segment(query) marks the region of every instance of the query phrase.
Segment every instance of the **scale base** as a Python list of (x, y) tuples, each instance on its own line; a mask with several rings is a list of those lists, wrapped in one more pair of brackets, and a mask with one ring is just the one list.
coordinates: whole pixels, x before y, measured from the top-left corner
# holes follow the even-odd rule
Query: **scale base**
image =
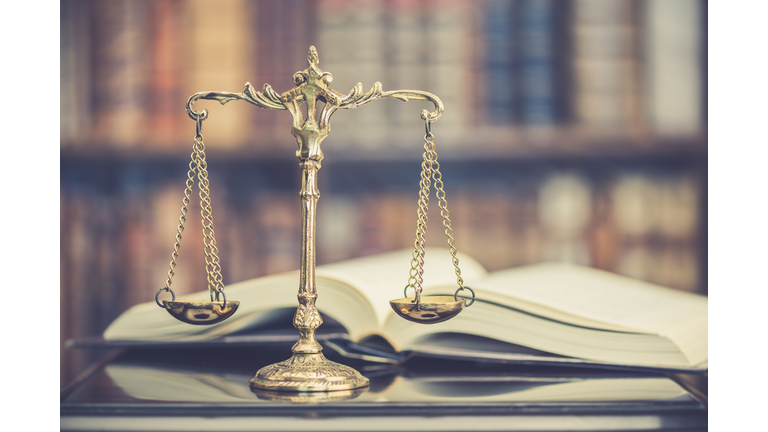
[(258, 371), (249, 383), (252, 388), (274, 391), (295, 392), (322, 392), (358, 389), (369, 386), (369, 379), (363, 376), (353, 368), (327, 360), (322, 353), (294, 353), (290, 359), (264, 367)]

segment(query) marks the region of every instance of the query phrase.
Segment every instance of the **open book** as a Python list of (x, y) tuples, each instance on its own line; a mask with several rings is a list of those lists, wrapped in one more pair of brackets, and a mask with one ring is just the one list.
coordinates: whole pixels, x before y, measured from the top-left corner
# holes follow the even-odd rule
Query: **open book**
[[(590, 268), (567, 264), (545, 263), (488, 273), (475, 259), (459, 254), (463, 280), (476, 291), (476, 302), (452, 319), (438, 324), (423, 325), (403, 320), (392, 311), (388, 301), (402, 296), (410, 268), (411, 250), (404, 250), (316, 267), (318, 311), (345, 327), (351, 341), (364, 346), (367, 341), (386, 340), (395, 352), (464, 358), (502, 359), (511, 354), (523, 359), (533, 353), (549, 355), (566, 363), (576, 358), (593, 364), (622, 365), (679, 370), (706, 370), (708, 357), (708, 297), (675, 290)], [(152, 301), (132, 307), (115, 320), (103, 333), (106, 341), (151, 341), (184, 342), (212, 340), (246, 330), (256, 334), (262, 328), (274, 328), (276, 318), (285, 321), (285, 308), (297, 308), (298, 272), (289, 272), (231, 284), (226, 287), (227, 298), (240, 301), (240, 308), (229, 320), (210, 326), (193, 326), (177, 321)], [(457, 288), (453, 266), (447, 249), (427, 248), (425, 262), (424, 295), (453, 295)], [(182, 297), (205, 299), (209, 295), (206, 291)]]

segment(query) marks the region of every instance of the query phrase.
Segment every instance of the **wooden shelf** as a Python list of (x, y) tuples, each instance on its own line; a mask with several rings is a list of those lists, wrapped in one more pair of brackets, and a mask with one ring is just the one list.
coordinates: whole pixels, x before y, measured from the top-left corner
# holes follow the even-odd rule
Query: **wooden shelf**
[[(440, 160), (464, 161), (504, 160), (508, 161), (542, 159), (563, 160), (629, 158), (682, 158), (707, 156), (707, 138), (705, 134), (678, 136), (663, 136), (589, 133), (570, 130), (537, 131), (512, 128), (482, 128), (476, 134), (458, 133), (436, 138), (437, 148)], [(411, 132), (394, 131), (387, 134), (364, 138), (352, 133), (338, 133), (327, 138), (323, 146), (326, 162), (407, 161), (420, 159), (422, 151), (422, 137)], [(187, 160), (191, 152), (181, 146), (152, 145), (142, 148), (117, 147), (108, 143), (75, 145), (63, 142), (60, 154), (63, 163), (70, 160), (148, 160), (164, 161)], [(287, 132), (282, 140), (271, 136), (258, 138), (250, 145), (244, 144), (220, 149), (213, 143), (208, 145), (207, 156), (212, 160), (240, 160), (295, 161), (296, 142)]]

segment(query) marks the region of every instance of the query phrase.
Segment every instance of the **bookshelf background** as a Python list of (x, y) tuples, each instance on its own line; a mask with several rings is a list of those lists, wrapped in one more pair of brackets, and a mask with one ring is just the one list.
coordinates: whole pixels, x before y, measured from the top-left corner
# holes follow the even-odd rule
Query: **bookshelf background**
[[(305, 68), (308, 46), (318, 47), (321, 68), (334, 74), (333, 88), (344, 93), (361, 81), (366, 91), (378, 80), (386, 90), (414, 88), (438, 94), (447, 110), (433, 126), (458, 248), (493, 270), (547, 260), (576, 262), (676, 288), (707, 294), (706, 1), (575, 0), (451, 1), (421, 0), (352, 1), (202, 0), (109, 1), (61, 0), (61, 385), (69, 383), (99, 353), (65, 349), (66, 339), (98, 334), (127, 307), (150, 300), (165, 281), (195, 127), (182, 108), (192, 93), (209, 90), (240, 91), (247, 81), (258, 88), (268, 82), (279, 94), (293, 87), (292, 73)], [(217, 235), (225, 284), (298, 267), (300, 240), (300, 179), (289, 115), (244, 104), (201, 101), (211, 114), (204, 124)], [(318, 223), (318, 264), (412, 246), (423, 128), (419, 114), (425, 103), (385, 100), (334, 116), (331, 136), (325, 141)], [(191, 210), (173, 286), (177, 295), (205, 289), (199, 212)], [(439, 214), (433, 199), (429, 245), (444, 245)]]

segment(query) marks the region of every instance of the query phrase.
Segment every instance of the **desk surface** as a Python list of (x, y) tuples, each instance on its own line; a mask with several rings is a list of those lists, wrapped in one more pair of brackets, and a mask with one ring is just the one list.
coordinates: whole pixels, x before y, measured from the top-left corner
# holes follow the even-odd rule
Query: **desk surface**
[(361, 392), (295, 393), (265, 393), (250, 389), (248, 381), (261, 366), (286, 359), (290, 354), (289, 346), (270, 349), (240, 348), (223, 349), (134, 350), (115, 352), (78, 382), (63, 391), (60, 406), (61, 430), (302, 430), (399, 430), (672, 430), (707, 430), (706, 402), (689, 392), (675, 380), (663, 375), (557, 368), (528, 367), (462, 362), (421, 362), (408, 365), (408, 369), (337, 358), (327, 352), (329, 359), (355, 367), (372, 381), (370, 387)]

